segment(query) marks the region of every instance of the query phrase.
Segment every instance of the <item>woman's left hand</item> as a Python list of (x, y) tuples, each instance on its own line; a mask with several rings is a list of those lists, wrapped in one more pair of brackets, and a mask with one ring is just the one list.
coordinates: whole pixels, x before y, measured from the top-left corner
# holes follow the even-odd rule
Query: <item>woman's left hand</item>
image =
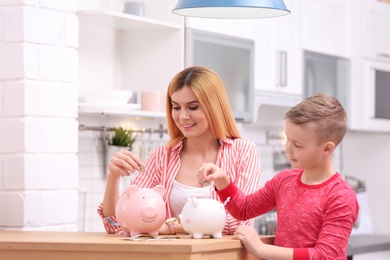
[(171, 233), (169, 227), (167, 223), (164, 223), (160, 228), (158, 232), (160, 236), (161, 235), (170, 235)]

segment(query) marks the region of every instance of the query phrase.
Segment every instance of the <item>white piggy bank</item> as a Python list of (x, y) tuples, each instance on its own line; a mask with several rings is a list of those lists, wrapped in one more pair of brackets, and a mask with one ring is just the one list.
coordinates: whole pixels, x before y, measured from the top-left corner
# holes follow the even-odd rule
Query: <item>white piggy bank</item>
[(223, 204), (218, 201), (213, 199), (203, 198), (199, 199), (195, 198), (189, 198), (189, 200), (184, 206), (179, 218), (180, 223), (185, 231), (190, 234), (191, 237), (196, 238), (202, 238), (204, 234), (216, 238), (222, 238), (222, 231), (225, 225), (226, 221), (226, 212)]

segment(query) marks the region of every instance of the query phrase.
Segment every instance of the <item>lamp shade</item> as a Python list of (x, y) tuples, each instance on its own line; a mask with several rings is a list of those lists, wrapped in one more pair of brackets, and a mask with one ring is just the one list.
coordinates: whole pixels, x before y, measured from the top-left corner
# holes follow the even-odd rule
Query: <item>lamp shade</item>
[(209, 18), (243, 19), (256, 18), (266, 18), (286, 15), (291, 12), (286, 7), (283, 0), (179, 0), (175, 8), (172, 12), (176, 14), (190, 17)]

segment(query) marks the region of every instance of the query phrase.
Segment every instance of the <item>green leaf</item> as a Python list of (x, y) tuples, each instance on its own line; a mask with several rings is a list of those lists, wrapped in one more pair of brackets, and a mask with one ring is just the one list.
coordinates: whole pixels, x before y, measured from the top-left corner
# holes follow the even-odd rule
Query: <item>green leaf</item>
[(122, 146), (131, 148), (136, 139), (136, 135), (134, 136), (133, 137), (134, 131), (132, 130), (127, 130), (121, 127), (117, 127), (112, 130), (114, 130), (114, 134), (111, 139), (109, 143), (111, 145)]

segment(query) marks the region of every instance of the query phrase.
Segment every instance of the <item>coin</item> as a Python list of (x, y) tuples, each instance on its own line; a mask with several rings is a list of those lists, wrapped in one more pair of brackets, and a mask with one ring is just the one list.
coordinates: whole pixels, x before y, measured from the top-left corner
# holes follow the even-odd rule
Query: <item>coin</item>
[(206, 187), (210, 185), (210, 182), (206, 181), (204, 182), (203, 183), (203, 187)]

